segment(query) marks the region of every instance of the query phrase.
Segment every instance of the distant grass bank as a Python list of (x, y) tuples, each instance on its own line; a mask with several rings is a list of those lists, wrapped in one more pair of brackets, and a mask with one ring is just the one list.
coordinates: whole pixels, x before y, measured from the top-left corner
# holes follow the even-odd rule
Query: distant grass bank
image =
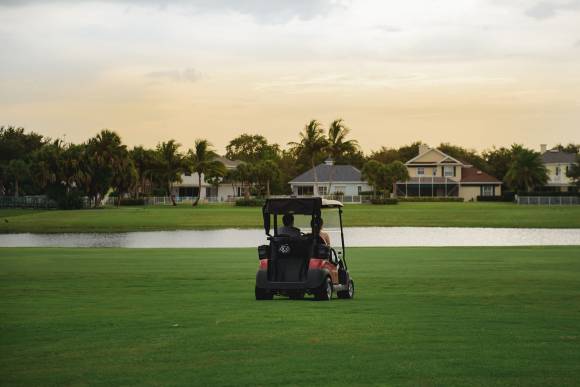
[(0, 249), (0, 375), (1, 385), (234, 385), (238, 386), (295, 385), (346, 386), (363, 385), (576, 386), (580, 377), (580, 247), (458, 248), (359, 248), (350, 250), (350, 266), (357, 285), (356, 300), (323, 302), (277, 300), (257, 303), (252, 297), (257, 262), (255, 249), (162, 249), (140, 250), (114, 249)]
[[(237, 207), (224, 205), (208, 205), (193, 207), (184, 205), (176, 207), (166, 206), (128, 207), (73, 211), (0, 209), (0, 233), (32, 232), (37, 233), (78, 232), (113, 232), (229, 228), (258, 228), (262, 226), (261, 221), (260, 208)], [(580, 206), (520, 206), (508, 203), (401, 203), (393, 206), (359, 205), (347, 205), (345, 209), (344, 222), (346, 227), (377, 226), (469, 227), (547, 228), (580, 228)]]

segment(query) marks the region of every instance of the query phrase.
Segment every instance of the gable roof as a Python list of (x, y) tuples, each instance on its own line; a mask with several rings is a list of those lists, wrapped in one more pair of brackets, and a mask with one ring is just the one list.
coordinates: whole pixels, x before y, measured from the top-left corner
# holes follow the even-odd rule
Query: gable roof
[(243, 162), (242, 161), (236, 160), (231, 160), (223, 156), (218, 156), (218, 157), (214, 159), (217, 161), (221, 161), (227, 169), (234, 169), (239, 165)]
[[(431, 148), (425, 152), (419, 154), (405, 163), (406, 165), (419, 164), (428, 164), (447, 163), (458, 164), (463, 165), (464, 163), (452, 157), (436, 148)], [(439, 153), (443, 158), (437, 162), (421, 162), (417, 160), (421, 157), (432, 151)]]
[(575, 163), (576, 159), (576, 154), (572, 153), (563, 152), (558, 150), (549, 150), (542, 154), (542, 159), (543, 163)]
[(462, 167), (462, 174), (461, 183), (490, 183), (501, 184), (502, 182), (490, 175), (473, 167)]
[(332, 165), (320, 164), (313, 168), (307, 171), (290, 181), (290, 183), (306, 183), (315, 182), (314, 173), (315, 168), (319, 184), (322, 183), (330, 182), (331, 172), (332, 174), (332, 179), (333, 183), (342, 182), (362, 182), (361, 173), (358, 169), (350, 165), (334, 165), (334, 171)]

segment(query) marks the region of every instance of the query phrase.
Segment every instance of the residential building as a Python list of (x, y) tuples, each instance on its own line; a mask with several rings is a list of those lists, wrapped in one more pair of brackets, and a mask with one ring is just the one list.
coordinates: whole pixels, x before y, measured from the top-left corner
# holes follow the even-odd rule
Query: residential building
[(575, 190), (576, 188), (571, 178), (566, 175), (568, 171), (576, 161), (576, 154), (564, 152), (557, 149), (553, 149), (547, 150), (547, 145), (543, 144), (541, 146), (541, 154), (542, 160), (548, 172), (549, 181), (545, 187), (549, 190), (567, 192), (565, 191)]
[[(328, 159), (323, 163), (318, 165), (295, 178), (289, 182), (293, 194), (303, 196), (316, 196), (335, 195), (356, 196), (365, 191), (369, 191), (372, 189), (367, 182), (362, 179), (360, 170), (350, 165), (334, 165), (333, 159)], [(315, 187), (319, 190), (315, 193)]]
[[(209, 201), (226, 201), (233, 198), (243, 196), (243, 189), (241, 184), (237, 182), (221, 182), (217, 185), (207, 182), (204, 175), (202, 173), (201, 188), (201, 199)], [(200, 188), (198, 174), (196, 173), (186, 173), (181, 175), (181, 182), (173, 184), (172, 194), (178, 197), (197, 197)], [(233, 170), (242, 162), (230, 160), (224, 157), (219, 157), (217, 160), (221, 161), (225, 166), (227, 170)]]
[(409, 172), (410, 178), (406, 181), (400, 181), (396, 183), (396, 196), (410, 197), (459, 197), (467, 201), (476, 200), (478, 196), (501, 196), (502, 182), (490, 175), (460, 160), (454, 158), (435, 148), (431, 148), (422, 143), (418, 155), (405, 163)]

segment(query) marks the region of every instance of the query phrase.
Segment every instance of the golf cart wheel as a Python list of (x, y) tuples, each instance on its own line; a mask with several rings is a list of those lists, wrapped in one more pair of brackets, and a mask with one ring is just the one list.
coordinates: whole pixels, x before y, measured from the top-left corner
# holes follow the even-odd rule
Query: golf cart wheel
[(330, 301), (332, 298), (332, 293), (333, 291), (332, 282), (330, 278), (331, 277), (327, 277), (321, 286), (316, 294), (316, 300), (323, 301)]
[(350, 280), (349, 282), (348, 289), (346, 290), (337, 292), (337, 294), (338, 298), (345, 299), (350, 299), (354, 298), (355, 289), (354, 285), (354, 281)]
[(258, 300), (272, 300), (273, 298), (273, 293), (265, 289), (256, 287), (255, 290), (255, 299)]

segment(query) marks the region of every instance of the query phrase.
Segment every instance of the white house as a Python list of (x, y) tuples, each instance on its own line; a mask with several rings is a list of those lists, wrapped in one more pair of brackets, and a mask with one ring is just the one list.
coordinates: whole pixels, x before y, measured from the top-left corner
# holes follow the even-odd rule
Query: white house
[[(241, 184), (236, 182), (230, 183), (220, 183), (216, 186), (206, 182), (203, 174), (202, 174), (200, 199), (210, 201), (226, 201), (233, 198), (243, 196), (243, 190)], [(197, 173), (186, 173), (181, 175), (181, 182), (174, 183), (171, 193), (177, 197), (197, 197), (199, 190), (199, 181)], [(234, 170), (242, 161), (233, 161), (223, 157), (219, 157), (217, 160), (221, 161), (225, 166), (227, 170)]]
[[(355, 196), (364, 191), (369, 191), (372, 189), (367, 182), (362, 179), (360, 170), (350, 165), (335, 165), (331, 159), (327, 159), (324, 163), (317, 166), (309, 170), (290, 181), (291, 188), (293, 195), (314, 196), (342, 194), (349, 196)], [(315, 186), (318, 186), (318, 192), (314, 192)]]
[(548, 172), (549, 181), (546, 185), (547, 188), (557, 191), (569, 191), (574, 185), (572, 179), (566, 176), (568, 171), (576, 161), (576, 154), (572, 153), (563, 152), (557, 149), (548, 150), (546, 145), (542, 143), (541, 148), (542, 160)]

